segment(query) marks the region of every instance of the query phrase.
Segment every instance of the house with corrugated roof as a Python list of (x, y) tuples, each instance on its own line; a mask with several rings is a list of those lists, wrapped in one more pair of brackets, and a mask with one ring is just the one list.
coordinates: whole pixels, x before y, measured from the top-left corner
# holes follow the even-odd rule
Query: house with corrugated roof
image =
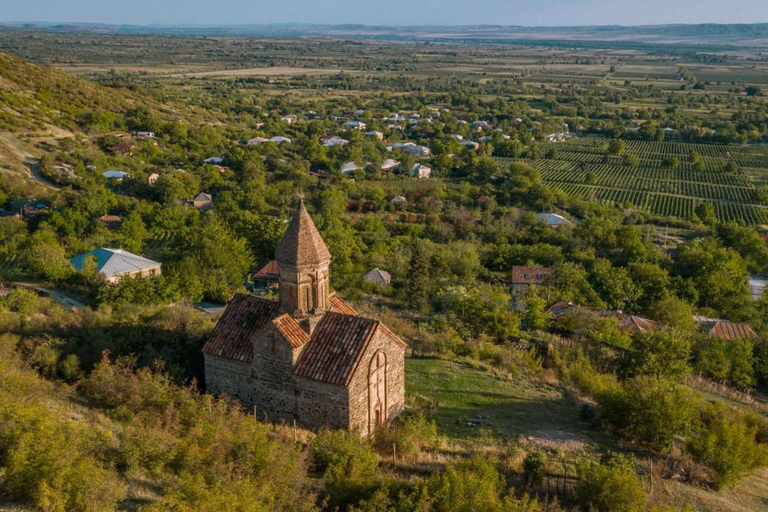
[(149, 277), (161, 275), (161, 263), (143, 257), (120, 249), (99, 248), (70, 258), (70, 262), (77, 272), (82, 272), (86, 267), (86, 262), (91, 259), (95, 264), (95, 269), (100, 278), (109, 283), (115, 283), (125, 277)]
[(399, 414), (404, 408), (404, 359), (406, 344), (380, 321), (362, 316), (330, 288), (329, 270), (331, 256), (302, 201), (276, 251), (277, 270), (279, 285), (279, 302), (240, 293), (230, 302), (203, 348), (207, 392), (235, 397), (264, 420), (280, 423), (296, 423), (311, 429), (326, 427), (349, 430), (367, 436)]
[(375, 268), (370, 271), (364, 276), (364, 281), (372, 283), (382, 285), (387, 285), (387, 286), (391, 284), (391, 274), (387, 271)]

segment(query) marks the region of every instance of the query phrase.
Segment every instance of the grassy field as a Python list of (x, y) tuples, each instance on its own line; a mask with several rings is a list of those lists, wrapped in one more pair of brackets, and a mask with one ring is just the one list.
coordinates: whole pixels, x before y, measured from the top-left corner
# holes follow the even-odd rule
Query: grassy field
[(513, 439), (524, 436), (543, 446), (558, 446), (573, 449), (604, 449), (611, 446), (611, 440), (590, 427), (589, 423), (581, 419), (583, 405), (561, 388), (533, 380), (527, 377), (511, 378), (480, 369), (475, 369), (466, 364), (430, 358), (414, 358), (406, 360), (406, 389), (409, 397), (415, 404), (424, 404), (428, 418), (435, 420), (441, 433), (456, 441), (476, 440), (480, 430), (485, 429), (496, 439)]

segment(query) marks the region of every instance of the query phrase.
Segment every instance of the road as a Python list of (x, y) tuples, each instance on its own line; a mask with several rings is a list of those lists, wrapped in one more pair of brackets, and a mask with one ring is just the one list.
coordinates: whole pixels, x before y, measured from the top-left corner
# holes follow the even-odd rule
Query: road
[(9, 284), (13, 287), (21, 287), (26, 288), (47, 296), (63, 306), (69, 311), (74, 311), (74, 309), (85, 309), (87, 306), (81, 302), (76, 300), (59, 290), (48, 288), (35, 283), (21, 282), (12, 282)]

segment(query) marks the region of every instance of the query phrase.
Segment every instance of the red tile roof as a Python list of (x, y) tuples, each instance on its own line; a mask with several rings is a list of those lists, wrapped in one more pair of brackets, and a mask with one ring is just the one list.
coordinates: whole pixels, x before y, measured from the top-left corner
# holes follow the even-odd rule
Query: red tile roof
[(254, 280), (258, 279), (269, 280), (278, 280), (279, 276), (279, 268), (276, 260), (272, 260), (262, 266), (257, 270), (253, 276)]
[(121, 217), (117, 215), (104, 215), (98, 218), (98, 220), (105, 223), (118, 223), (123, 221), (122, 217)]
[(331, 310), (334, 312), (353, 316), (357, 316), (358, 312), (338, 295), (336, 292), (332, 292), (329, 298), (331, 306)]
[(515, 284), (543, 285), (547, 276), (551, 273), (551, 269), (548, 267), (534, 266), (513, 266), (509, 276), (509, 283)]
[(292, 346), (294, 348), (300, 348), (310, 341), (310, 337), (308, 333), (302, 329), (298, 323), (288, 314), (283, 314), (272, 321), (273, 324), (283, 336)]
[(550, 307), (548, 311), (557, 317), (567, 313), (577, 316), (581, 314), (590, 314), (599, 316), (605, 318), (616, 318), (619, 324), (619, 329), (623, 331), (641, 332), (645, 332), (658, 329), (660, 325), (658, 322), (641, 317), (624, 313), (620, 311), (603, 310), (575, 305), (569, 302), (559, 302)]
[(296, 366), (296, 374), (302, 377), (338, 385), (348, 385), (352, 378), (362, 356), (376, 333), (380, 325), (378, 321), (362, 317), (333, 313), (327, 313), (322, 318), (313, 331), (311, 343), (306, 348)]
[(742, 323), (737, 323), (721, 320), (716, 320), (702, 323), (702, 327), (705, 332), (710, 335), (727, 341), (731, 341), (739, 339), (745, 339), (755, 341), (760, 338), (754, 329), (750, 325)]
[(250, 295), (236, 294), (226, 309), (203, 348), (204, 354), (245, 362), (253, 362), (253, 347), (251, 343), (251, 336), (262, 328), (277, 315), (280, 305), (276, 302), (259, 298)]

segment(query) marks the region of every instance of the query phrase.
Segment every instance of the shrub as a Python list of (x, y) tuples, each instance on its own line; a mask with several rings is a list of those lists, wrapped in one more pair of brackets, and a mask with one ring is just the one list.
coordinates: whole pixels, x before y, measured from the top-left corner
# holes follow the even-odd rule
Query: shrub
[(365, 497), (370, 495), (380, 485), (377, 476), (378, 458), (376, 454), (366, 442), (358, 435), (344, 431), (322, 430), (310, 444), (311, 468), (322, 475), (325, 481), (325, 489), (327, 496), (329, 509), (340, 508), (355, 504)]
[(746, 417), (720, 404), (712, 404), (702, 412), (705, 428), (691, 437), (687, 444), (687, 450), (697, 459), (713, 468), (717, 473), (713, 483), (718, 490), (735, 484), (741, 476), (762, 465), (768, 464), (768, 446), (757, 442), (758, 427), (749, 423)]
[(588, 463), (581, 466), (578, 471), (579, 489), (579, 499), (585, 508), (598, 512), (632, 512), (644, 510), (646, 494), (635, 472), (633, 458), (625, 456), (609, 454), (602, 463)]
[(401, 415), (389, 425), (380, 427), (375, 433), (375, 443), (380, 453), (391, 453), (392, 445), (396, 446), (398, 459), (413, 459), (423, 450), (437, 447), (441, 440), (437, 430), (436, 422), (427, 420), (422, 413), (410, 415)]
[(428, 498), (431, 503), (431, 507), (424, 507), (418, 510), (433, 510), (437, 512), (534, 512), (540, 510), (538, 504), (525, 496), (519, 499), (515, 499), (513, 494), (508, 492), (504, 481), (492, 461), (479, 457), (474, 458), (446, 468), (443, 472), (437, 473), (430, 477), (426, 485)]
[(544, 453), (536, 451), (528, 453), (523, 462), (523, 469), (526, 483), (529, 485), (537, 485), (541, 483), (546, 474), (546, 458)]

